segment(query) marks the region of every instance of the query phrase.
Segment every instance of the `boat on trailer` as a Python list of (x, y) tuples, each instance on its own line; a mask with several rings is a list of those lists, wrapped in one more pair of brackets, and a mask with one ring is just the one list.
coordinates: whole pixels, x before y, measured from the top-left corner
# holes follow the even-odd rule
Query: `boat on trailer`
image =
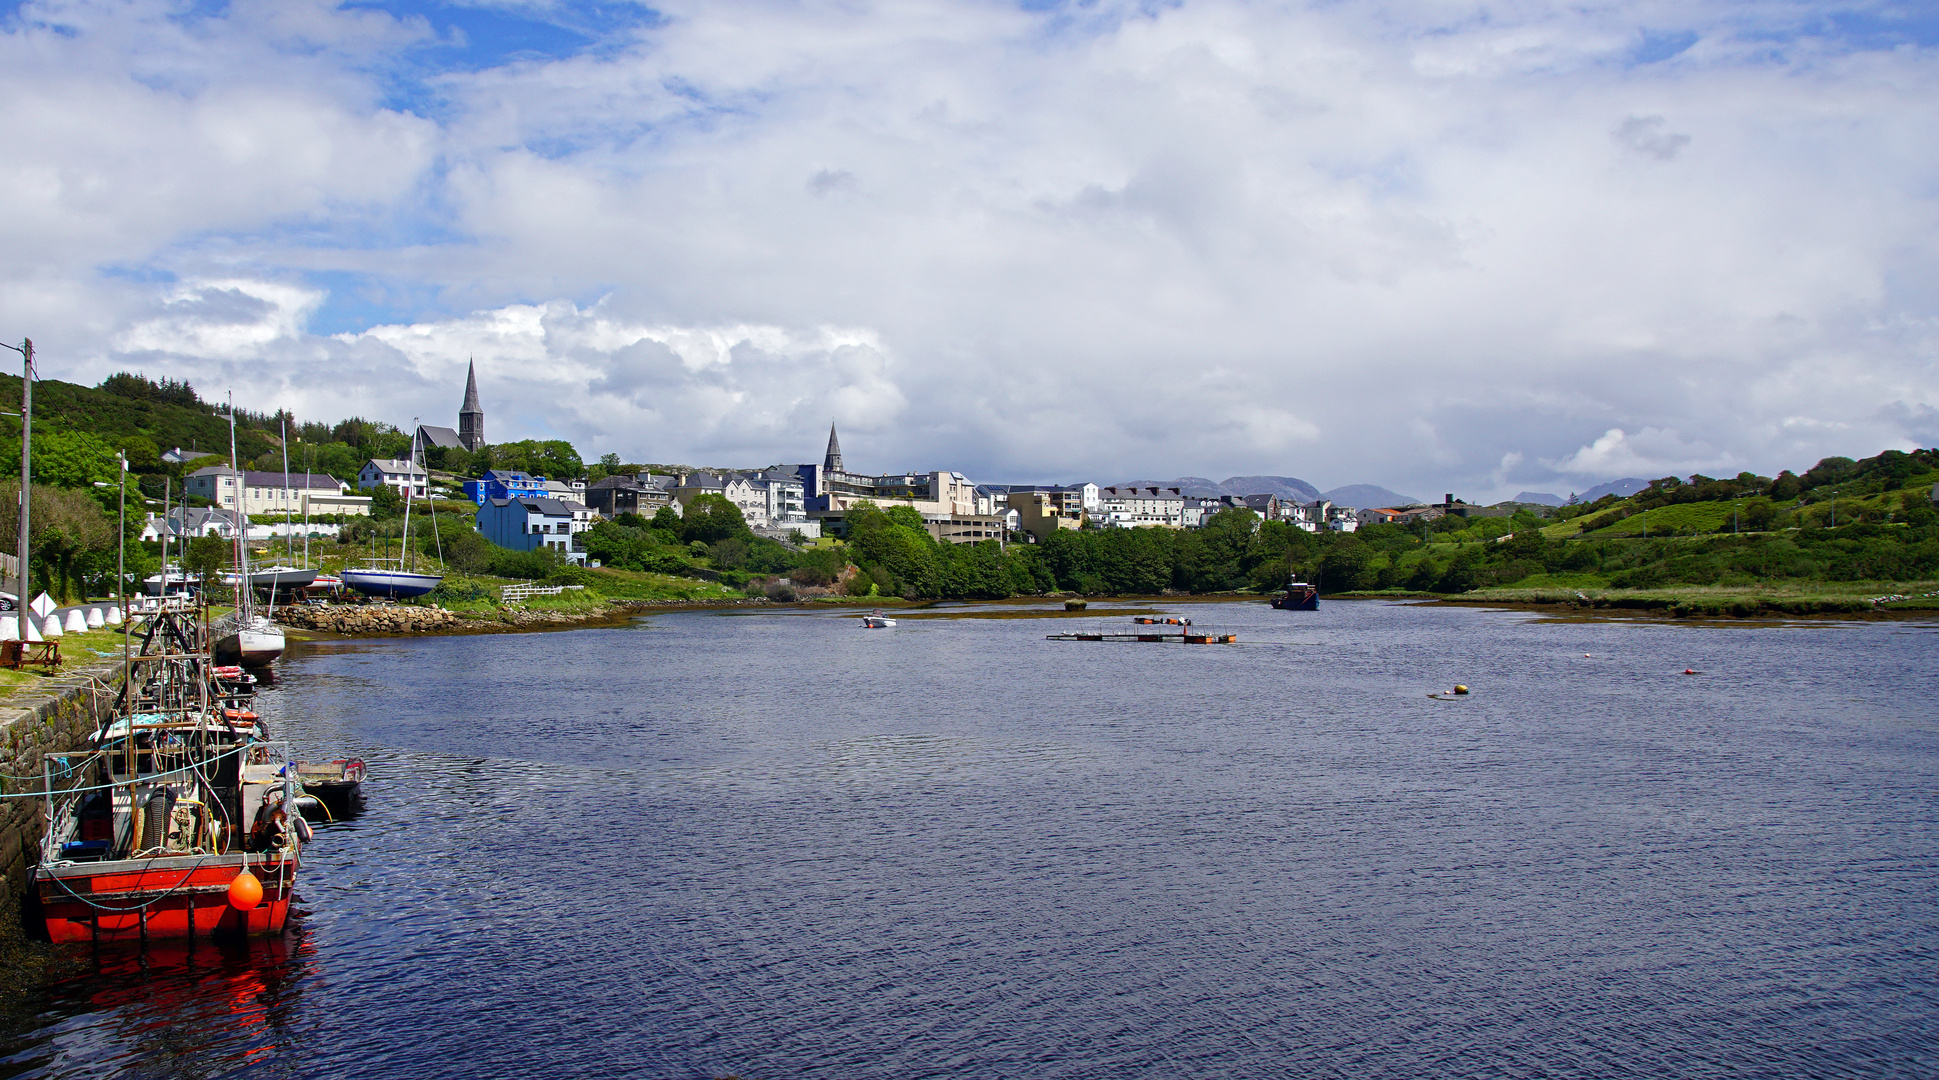
[(163, 598), (146, 621), (138, 650), (130, 656), (119, 702), (109, 719), (91, 737), (91, 749), (43, 757), (45, 830), (32, 880), (49, 938), (56, 943), (136, 941), (279, 932), (287, 925), (303, 845), (313, 833), (300, 812), (303, 790), (285, 745), (270, 739), (264, 723), (231, 694), (210, 658), (210, 633), (190, 601)]

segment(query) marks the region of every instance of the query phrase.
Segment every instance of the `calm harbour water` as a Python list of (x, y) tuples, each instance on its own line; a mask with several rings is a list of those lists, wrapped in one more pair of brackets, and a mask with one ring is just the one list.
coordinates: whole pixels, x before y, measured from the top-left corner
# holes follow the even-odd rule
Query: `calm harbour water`
[[(1242, 640), (1232, 648), (1045, 642), (1044, 634), (1104, 620), (911, 619), (879, 632), (837, 613), (680, 613), (571, 633), (334, 643), (290, 656), (260, 707), (301, 752), (369, 760), (369, 810), (306, 849), (301, 929), (252, 946), (103, 953), (0, 1026), (0, 1076), (272, 1076), (1021, 1077), (1934, 1077), (1939, 1064), (1939, 630), (1905, 623), (1745, 627), (1543, 621), (1523, 613), (1334, 602), (1315, 613), (1279, 613), (1257, 604), (1189, 604), (1173, 609)], [(1458, 681), (1475, 689), (1465, 700), (1428, 699)]]

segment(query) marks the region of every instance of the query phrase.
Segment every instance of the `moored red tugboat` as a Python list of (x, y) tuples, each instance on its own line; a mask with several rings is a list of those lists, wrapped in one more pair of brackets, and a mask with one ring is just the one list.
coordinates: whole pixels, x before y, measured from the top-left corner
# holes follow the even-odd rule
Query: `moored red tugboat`
[(1319, 593), (1317, 585), (1301, 581), (1295, 577), (1290, 579), (1283, 594), (1272, 601), (1272, 608), (1284, 610), (1317, 610)]

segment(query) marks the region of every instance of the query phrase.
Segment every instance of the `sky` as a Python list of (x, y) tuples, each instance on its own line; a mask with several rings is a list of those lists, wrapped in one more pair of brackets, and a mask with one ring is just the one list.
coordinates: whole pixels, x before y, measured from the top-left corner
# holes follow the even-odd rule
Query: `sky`
[(1620, 476), (1765, 474), (1939, 441), (1939, 6), (1903, 2), (1400, 0), (1353, 2), (744, 2), (47, 0), (0, 5), (0, 340), (34, 339), (43, 376), (92, 384), (121, 369), (180, 379), (253, 410), (455, 426), (467, 361), (476, 360), (489, 440), (569, 438), (587, 458), (750, 467), (819, 460), (832, 421), (856, 471), (958, 470), (981, 482), (1066, 482), (1264, 474), (1490, 501), (1528, 490), (1568, 494)]

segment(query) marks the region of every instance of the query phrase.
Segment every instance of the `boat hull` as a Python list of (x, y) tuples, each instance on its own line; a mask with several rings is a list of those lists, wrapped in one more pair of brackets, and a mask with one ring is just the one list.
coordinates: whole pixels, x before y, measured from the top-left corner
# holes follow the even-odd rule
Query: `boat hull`
[[(179, 573), (171, 573), (166, 582), (170, 594), (191, 594), (200, 586), (199, 578), (189, 577)], [(147, 596), (161, 596), (164, 582), (161, 575), (157, 574), (143, 580), (143, 591)]]
[(251, 587), (259, 592), (264, 592), (273, 590), (286, 593), (292, 590), (306, 589), (318, 579), (318, 571), (289, 568), (271, 568), (250, 573)]
[(247, 913), (230, 906), (226, 893), (230, 883), (244, 867), (243, 855), (186, 855), (92, 863), (51, 864), (35, 868), (35, 884), (49, 938), (59, 944), (279, 933), (287, 924), (300, 857), (248, 856), (248, 869), (262, 882), (263, 900)]
[(251, 629), (229, 634), (218, 639), (214, 646), (214, 658), (221, 663), (236, 663), (246, 667), (264, 667), (271, 664), (282, 655), (287, 641), (280, 629), (272, 630)]
[(346, 587), (369, 596), (404, 599), (426, 595), (440, 584), (443, 577), (399, 571), (379, 570), (345, 570), (340, 578)]
[(1317, 610), (1319, 595), (1317, 587), (1302, 586), (1289, 589), (1285, 594), (1273, 600), (1272, 605), (1275, 609), (1286, 610)]

